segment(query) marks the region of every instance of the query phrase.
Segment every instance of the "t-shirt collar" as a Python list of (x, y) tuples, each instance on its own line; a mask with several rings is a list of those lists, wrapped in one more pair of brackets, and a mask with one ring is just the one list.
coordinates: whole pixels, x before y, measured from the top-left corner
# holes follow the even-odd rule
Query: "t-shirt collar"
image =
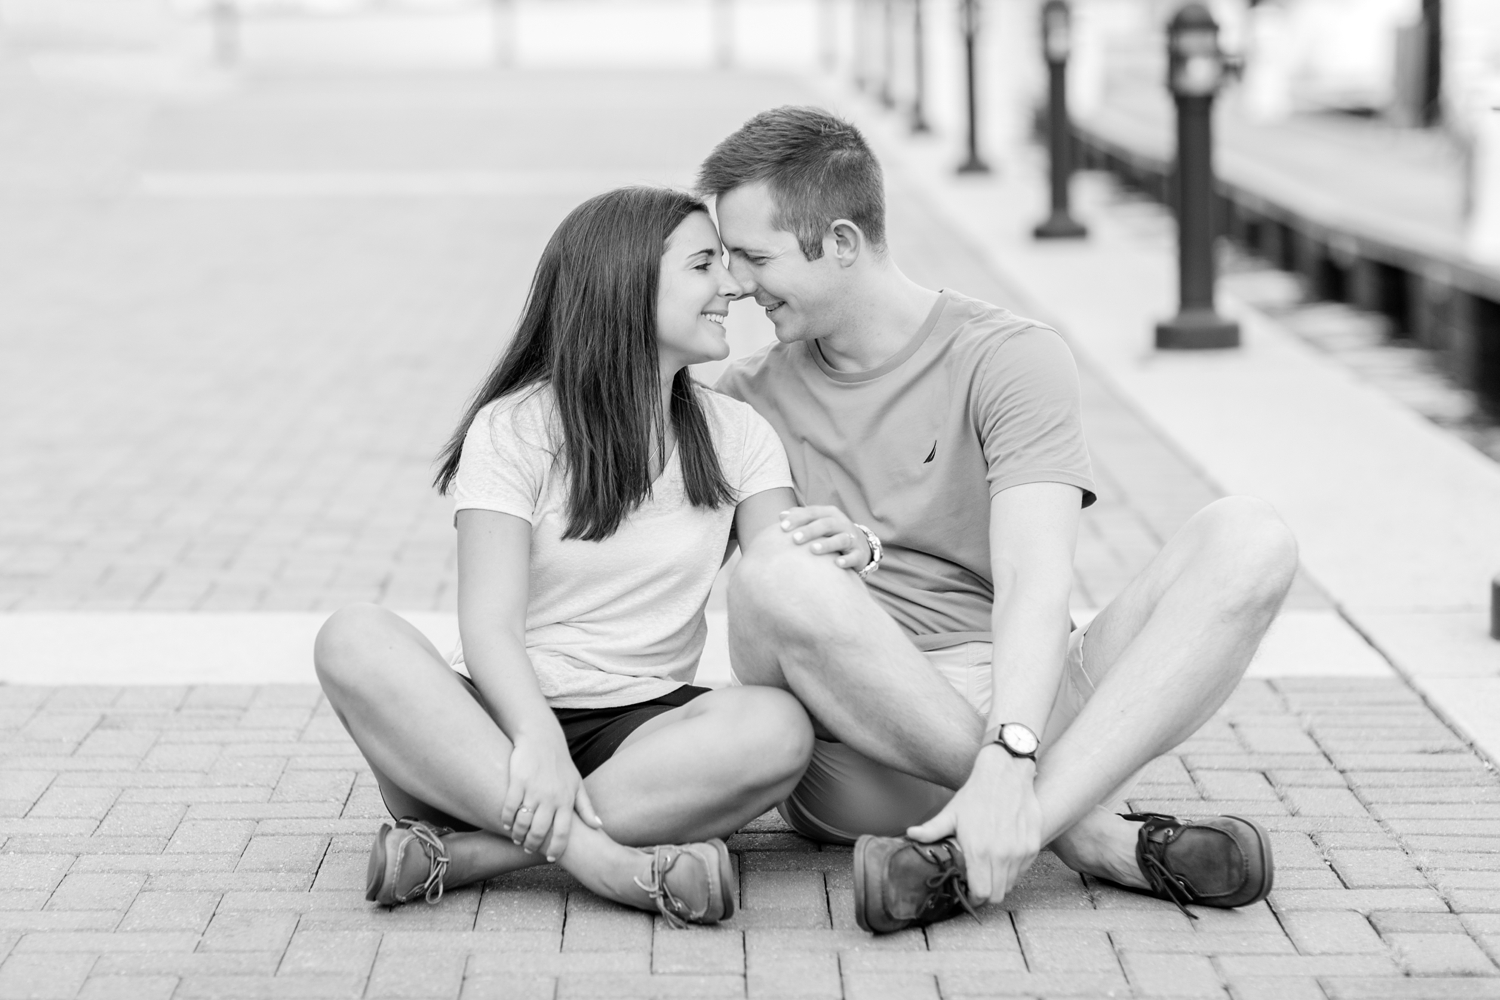
[(919, 350), (936, 326), (943, 311), (951, 296), (946, 290), (940, 290), (938, 298), (920, 328), (898, 352), (875, 368), (856, 372), (844, 372), (835, 369), (827, 363), (816, 340), (805, 341), (808, 354), (820, 370), (831, 380), (844, 383), (858, 383), (877, 379), (893, 371), (910, 358)]

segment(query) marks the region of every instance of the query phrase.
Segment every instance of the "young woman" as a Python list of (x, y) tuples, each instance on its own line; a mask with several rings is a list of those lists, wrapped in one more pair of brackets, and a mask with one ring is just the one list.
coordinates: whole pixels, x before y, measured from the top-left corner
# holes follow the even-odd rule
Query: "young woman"
[[(367, 897), (390, 906), (536, 864), (556, 861), (601, 897), (665, 914), (671, 922), (713, 922), (733, 914), (734, 898), (724, 837), (789, 794), (806, 766), (812, 743), (809, 720), (792, 695), (763, 686), (710, 690), (690, 685), (706, 635), (704, 607), (733, 526), (740, 540), (753, 539), (795, 504), (785, 456), (771, 427), (748, 407), (693, 382), (686, 366), (727, 356), (723, 319), (741, 289), (723, 266), (719, 237), (702, 203), (672, 191), (630, 187), (593, 198), (568, 215), (543, 252), (515, 338), (479, 391), (445, 451), (437, 485), (456, 500), (461, 648), (450, 662), (407, 622), (375, 605), (342, 609), (322, 628), (314, 654), (326, 695), (373, 770), (397, 825), (383, 825), (372, 850)], [(828, 541), (814, 544), (844, 565), (864, 564), (866, 553)]]

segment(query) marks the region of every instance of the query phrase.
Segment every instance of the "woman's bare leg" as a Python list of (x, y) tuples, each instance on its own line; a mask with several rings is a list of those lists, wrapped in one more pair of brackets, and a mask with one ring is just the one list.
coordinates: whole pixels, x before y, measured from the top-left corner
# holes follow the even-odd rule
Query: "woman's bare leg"
[[(314, 653), (319, 676), (331, 703), (376, 773), (393, 807), (419, 815), (437, 810), (479, 830), (447, 838), (450, 888), (543, 862), (498, 833), (512, 745), (423, 634), (399, 617), (375, 606), (357, 606), (339, 611), (321, 630)], [(650, 905), (634, 879), (646, 875), (650, 859), (624, 844), (680, 842), (728, 833), (779, 800), (799, 778), (811, 745), (806, 715), (790, 696), (772, 690), (731, 690), (708, 694), (641, 727), (586, 783), (609, 836), (575, 821), (568, 848), (559, 862), (595, 893), (634, 906)]]

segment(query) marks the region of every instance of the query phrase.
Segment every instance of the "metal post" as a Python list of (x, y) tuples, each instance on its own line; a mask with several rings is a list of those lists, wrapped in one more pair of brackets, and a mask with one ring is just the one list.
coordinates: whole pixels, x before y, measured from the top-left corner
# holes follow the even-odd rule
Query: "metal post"
[(1158, 349), (1201, 349), (1238, 347), (1239, 325), (1216, 314), (1214, 298), (1216, 225), (1211, 120), (1213, 98), (1224, 72), (1217, 44), (1217, 26), (1205, 6), (1193, 1), (1180, 10), (1169, 26), (1169, 81), (1177, 106), (1176, 204), (1179, 233), (1180, 310), (1176, 318), (1157, 324), (1155, 342)]
[(496, 64), (503, 69), (513, 68), (516, 57), (515, 35), (516, 25), (514, 6), (514, 0), (491, 0), (492, 24), (494, 35)]
[(1500, 640), (1500, 576), (1496, 576), (1492, 581), (1491, 590), (1490, 615), (1490, 635), (1492, 639)]
[(215, 0), (209, 12), (213, 28), (214, 49), (216, 60), (220, 65), (229, 66), (237, 64), (240, 58), (238, 12), (235, 0)]
[(887, 108), (895, 107), (894, 89), (895, 51), (895, 32), (894, 28), (895, 0), (882, 0), (882, 60), (883, 64), (881, 85), (879, 95), (880, 103)]
[(1049, 218), (1034, 228), (1033, 233), (1037, 239), (1080, 238), (1087, 235), (1087, 229), (1071, 217), (1069, 202), (1073, 142), (1066, 100), (1066, 69), (1070, 46), (1070, 27), (1069, 11), (1065, 0), (1048, 0), (1042, 11), (1042, 36), (1044, 53), (1049, 69), (1049, 121), (1048, 130), (1050, 165), (1051, 211)]
[(852, 46), (851, 61), (853, 66), (855, 87), (863, 92), (867, 87), (866, 64), (867, 17), (866, 13), (869, 0), (852, 0), (851, 20), (852, 38)]
[(734, 63), (734, 21), (733, 0), (715, 0), (713, 9), (714, 15), (714, 29), (716, 53), (716, 66), (720, 69), (729, 69)]
[(911, 112), (911, 130), (915, 133), (925, 133), (931, 130), (925, 118), (925, 43), (923, 11), (924, 0), (913, 0), (913, 98)]
[(838, 62), (837, 41), (837, 12), (835, 8), (835, 0), (820, 0), (819, 5), (820, 14), (821, 64), (824, 71), (831, 73), (835, 71)]
[(991, 168), (979, 157), (978, 142), (976, 68), (976, 37), (978, 33), (978, 0), (961, 0), (960, 15), (965, 47), (967, 115), (967, 159), (956, 169), (959, 174), (988, 174)]

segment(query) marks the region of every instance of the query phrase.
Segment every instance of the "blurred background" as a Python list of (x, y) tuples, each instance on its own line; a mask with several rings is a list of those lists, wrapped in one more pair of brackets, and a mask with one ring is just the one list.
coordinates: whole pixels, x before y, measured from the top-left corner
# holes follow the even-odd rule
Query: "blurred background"
[[(0, 612), (0, 653), (36, 671), (106, 659), (127, 671), (177, 642), (186, 661), (261, 641), (205, 614), (289, 614), (284, 650), (300, 664), (322, 614), (363, 599), (451, 624), (454, 572), (449, 504), (430, 490), (431, 464), (474, 385), (506, 340), (542, 244), (568, 208), (599, 189), (630, 182), (688, 185), (703, 154), (754, 112), (783, 103), (820, 103), (860, 120), (887, 161), (896, 241), (908, 272), (1059, 321), (1076, 304), (1113, 316), (1168, 314), (1176, 294), (1171, 196), (1174, 133), (1165, 34), (1176, 0), (1074, 0), (1066, 69), (1079, 215), (1096, 230), (1071, 271), (1083, 285), (1044, 292), (1026, 269), (1063, 260), (1028, 237), (1045, 208), (1047, 67), (1034, 0), (0, 0)], [(1500, 2), (1486, 0), (1211, 0), (1224, 74), (1213, 109), (1220, 176), (1223, 288), (1491, 469), (1500, 446)], [(1217, 493), (1191, 466), (1140, 457), (1151, 432), (1101, 388), (1087, 401), (1098, 466), (1116, 480), (1117, 515), (1100, 505), (1080, 546), (1078, 605), (1102, 606), (1190, 512)], [(760, 310), (737, 303), (729, 326), (737, 354), (770, 341)], [(974, 43), (974, 145), (989, 173), (953, 175), (970, 148), (967, 39)], [(1475, 612), (1489, 577), (1464, 567), (1461, 599), (1428, 602)], [(1129, 358), (1150, 354), (1150, 324), (1116, 320)], [(157, 630), (141, 613), (201, 613)], [(1112, 290), (1090, 282), (1088, 268), (1131, 278)], [(1168, 479), (1125, 485), (1137, 466)], [(1087, 347), (1083, 321), (1064, 331)]]

